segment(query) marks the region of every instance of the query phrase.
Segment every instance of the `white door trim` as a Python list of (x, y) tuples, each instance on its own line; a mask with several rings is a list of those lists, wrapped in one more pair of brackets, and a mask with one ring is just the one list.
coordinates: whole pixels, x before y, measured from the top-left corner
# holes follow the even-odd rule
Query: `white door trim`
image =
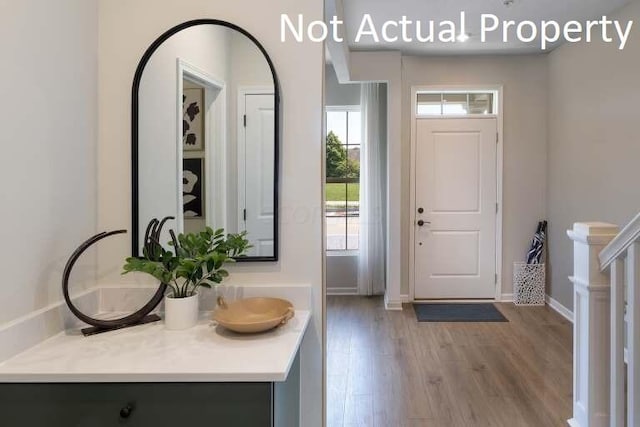
[(433, 119), (489, 118), (497, 120), (498, 139), (497, 143), (496, 176), (498, 212), (496, 214), (496, 274), (495, 301), (502, 301), (502, 284), (503, 208), (503, 149), (504, 143), (503, 136), (504, 132), (503, 125), (503, 85), (423, 85), (411, 87), (411, 140), (410, 163), (410, 177), (409, 242), (409, 298), (411, 302), (415, 301), (415, 236), (416, 206), (415, 197), (416, 185), (415, 181), (416, 167), (416, 126), (417, 116), (416, 109), (418, 92), (427, 91), (438, 91), (442, 92), (455, 91), (484, 91), (497, 93), (497, 115), (453, 116), (432, 116)]
[[(176, 136), (177, 144), (177, 153), (178, 189), (182, 188), (183, 160), (184, 156), (182, 139), (183, 127), (183, 104), (182, 100), (183, 88), (183, 78), (192, 81), (204, 87), (205, 91), (204, 107), (211, 106), (206, 113), (204, 125), (205, 145), (205, 168), (204, 173), (205, 183), (204, 188), (211, 193), (205, 196), (205, 214), (207, 221), (207, 225), (226, 228), (226, 214), (224, 209), (219, 209), (213, 200), (227, 200), (226, 189), (226, 153), (227, 149), (226, 118), (226, 86), (225, 82), (211, 75), (181, 58), (177, 58), (177, 132)], [(183, 198), (182, 191), (178, 191), (177, 200), (177, 230), (179, 234), (184, 232)], [(211, 164), (210, 158), (216, 159), (215, 165)], [(216, 171), (215, 175), (211, 174)]]

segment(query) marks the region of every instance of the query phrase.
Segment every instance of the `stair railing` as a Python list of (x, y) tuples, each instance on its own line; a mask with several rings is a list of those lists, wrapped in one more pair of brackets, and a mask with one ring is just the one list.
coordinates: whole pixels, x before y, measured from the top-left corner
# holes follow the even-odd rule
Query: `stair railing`
[(573, 417), (568, 423), (573, 427), (640, 427), (640, 324), (640, 214), (619, 232), (617, 225), (599, 222), (577, 223), (567, 233), (574, 243), (574, 274), (570, 278), (574, 285), (574, 364)]

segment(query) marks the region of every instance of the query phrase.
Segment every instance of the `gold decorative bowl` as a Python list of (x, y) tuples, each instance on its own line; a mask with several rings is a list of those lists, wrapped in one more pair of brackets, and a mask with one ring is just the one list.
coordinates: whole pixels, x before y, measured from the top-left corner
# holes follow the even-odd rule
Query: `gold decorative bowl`
[(293, 306), (290, 302), (282, 299), (261, 297), (247, 298), (238, 300), (228, 303), (220, 296), (218, 299), (218, 307), (214, 313), (213, 318), (217, 323), (232, 331), (240, 333), (255, 333), (267, 331), (279, 326), (287, 323), (295, 314)]

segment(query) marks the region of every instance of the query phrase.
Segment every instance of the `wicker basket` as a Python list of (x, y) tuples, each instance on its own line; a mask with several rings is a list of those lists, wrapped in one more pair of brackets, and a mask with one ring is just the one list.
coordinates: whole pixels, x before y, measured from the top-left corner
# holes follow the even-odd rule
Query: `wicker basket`
[(513, 267), (514, 303), (517, 305), (545, 305), (545, 295), (546, 271), (545, 264), (529, 264), (521, 262), (516, 262)]

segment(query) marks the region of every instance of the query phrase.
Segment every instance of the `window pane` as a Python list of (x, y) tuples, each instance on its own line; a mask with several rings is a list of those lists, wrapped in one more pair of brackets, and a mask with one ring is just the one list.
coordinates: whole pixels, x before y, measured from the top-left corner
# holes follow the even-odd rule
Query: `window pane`
[(348, 114), (348, 144), (361, 144), (361, 113), (358, 111), (349, 111)]
[(469, 95), (469, 114), (493, 114), (493, 94), (489, 93), (474, 93)]
[(347, 219), (347, 250), (355, 250), (359, 249), (359, 236), (360, 220), (359, 216), (349, 216)]
[(347, 115), (346, 111), (327, 111), (327, 135), (331, 132), (337, 136), (341, 143), (346, 144), (347, 138)]
[(359, 198), (359, 193), (360, 183), (347, 183), (347, 216), (348, 214), (347, 223), (347, 249), (351, 250), (358, 249), (359, 235), (359, 205), (360, 207)]
[(346, 217), (326, 216), (326, 249), (329, 251), (341, 250), (343, 251), (347, 249), (345, 233), (346, 223)]
[(417, 115), (442, 115), (441, 104), (441, 94), (417, 94)]
[(326, 141), (326, 175), (328, 179), (333, 178), (345, 178), (348, 173), (348, 167), (347, 146), (343, 144), (336, 134), (329, 130)]
[[(333, 205), (344, 207), (347, 200), (347, 184), (344, 182), (336, 182), (337, 180), (332, 179), (328, 179), (328, 181), (325, 185), (326, 191), (326, 200), (327, 204), (330, 202), (341, 202), (339, 203)], [(329, 214), (329, 212), (326, 213)]]
[(473, 115), (496, 114), (495, 107), (495, 93), (489, 92), (484, 93), (421, 93), (417, 95), (417, 100), (416, 111), (418, 116), (439, 116), (443, 114), (448, 115)]
[(325, 220), (326, 230), (326, 246), (328, 251), (335, 251), (354, 250), (358, 248), (359, 232), (359, 189), (361, 138), (361, 113), (357, 111), (348, 111), (327, 111), (326, 167), (327, 171), (326, 184), (326, 216)]
[(327, 250), (346, 250), (347, 246), (346, 237), (347, 205), (347, 183), (326, 183), (326, 223), (327, 245)]
[(351, 179), (359, 180), (360, 172), (360, 145), (348, 145), (346, 153), (346, 164), (347, 168), (345, 177)]
[(462, 115), (467, 114), (467, 94), (443, 94), (443, 114), (448, 115)]
[(353, 215), (358, 216), (359, 214), (359, 192), (360, 184), (356, 182), (354, 183), (350, 183), (346, 184), (347, 186), (347, 197), (348, 211), (349, 215)]

